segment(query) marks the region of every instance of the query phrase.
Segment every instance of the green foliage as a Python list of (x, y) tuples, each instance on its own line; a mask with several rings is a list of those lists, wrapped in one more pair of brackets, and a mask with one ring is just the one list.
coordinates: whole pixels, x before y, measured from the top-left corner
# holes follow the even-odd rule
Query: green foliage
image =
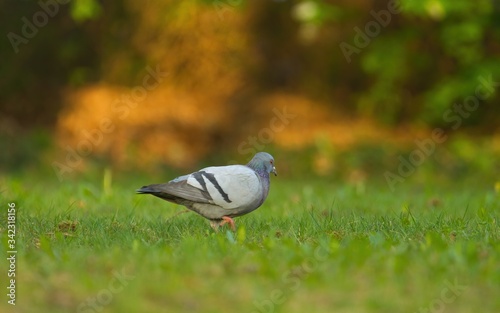
[[(492, 75), (498, 82), (500, 75), (500, 60), (497, 49), (489, 49), (485, 42), (498, 35), (499, 29), (495, 27), (493, 18), (495, 11), (490, 1), (471, 2), (466, 0), (454, 1), (434, 1), (403, 1), (403, 12), (397, 16), (392, 16), (392, 23), (400, 23), (398, 28), (389, 25), (374, 39), (362, 56), (363, 70), (373, 78), (373, 82), (367, 92), (362, 95), (358, 103), (361, 112), (377, 116), (383, 121), (391, 123), (411, 119), (422, 119), (433, 125), (446, 125), (442, 114), (456, 102), (463, 102), (466, 97), (473, 96), (478, 85), (478, 76)], [(475, 113), (480, 116), (486, 116), (489, 110), (483, 105), (482, 110)], [(485, 102), (491, 103), (495, 100), (492, 94)], [(475, 119), (466, 120), (464, 124), (474, 124)]]
[(71, 15), (74, 20), (78, 22), (82, 22), (90, 19), (94, 19), (98, 17), (102, 12), (101, 6), (97, 0), (76, 0), (72, 2), (71, 11)]
[(16, 172), (22, 170), (40, 170), (44, 161), (45, 153), (54, 146), (51, 134), (46, 130), (42, 129), (38, 129), (31, 132), (25, 133), (4, 134), (0, 133), (0, 149), (3, 153), (0, 153), (0, 171), (9, 172)]
[[(389, 125), (405, 123), (418, 123), (422, 121), (431, 126), (446, 126), (442, 116), (455, 102), (463, 102), (466, 97), (475, 95), (479, 76), (492, 75), (497, 82), (500, 76), (499, 50), (493, 39), (499, 35), (498, 20), (498, 9), (488, 0), (473, 2), (465, 0), (454, 1), (442, 0), (420, 1), (387, 1), (345, 4), (334, 8), (336, 14), (328, 15), (317, 24), (325, 32), (315, 31), (314, 40), (310, 40), (306, 49), (297, 47), (298, 53), (314, 58), (317, 54), (314, 48), (332, 49), (331, 71), (327, 74), (325, 66), (328, 62), (309, 61), (307, 65), (311, 70), (304, 70), (304, 75), (318, 85), (335, 75), (339, 76), (336, 86), (351, 92), (347, 100), (334, 99), (335, 106), (343, 106), (338, 102), (343, 102), (346, 108), (362, 115), (373, 117)], [(499, 93), (494, 93), (483, 99), (481, 109), (475, 112), (475, 117), (465, 120), (464, 125), (485, 126), (484, 121), (489, 114), (498, 111), (493, 107)], [(341, 44), (351, 44), (353, 54), (347, 56), (342, 48), (338, 49)], [(401, 12), (393, 13), (389, 9), (394, 2), (402, 7)], [(309, 20), (297, 19), (303, 29), (308, 28)], [(300, 1), (294, 8), (299, 8), (316, 1)], [(321, 87), (307, 90), (311, 93), (321, 92)], [(342, 56), (332, 52), (334, 47), (342, 52)], [(327, 1), (318, 1), (328, 7)]]

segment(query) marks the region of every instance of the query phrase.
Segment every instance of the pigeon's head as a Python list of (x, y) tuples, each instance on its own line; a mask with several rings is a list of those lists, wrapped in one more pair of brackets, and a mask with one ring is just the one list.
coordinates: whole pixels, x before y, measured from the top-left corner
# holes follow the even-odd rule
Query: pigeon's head
[(276, 176), (277, 176), (277, 172), (275, 167), (274, 164), (274, 159), (269, 153), (263, 152), (258, 152), (252, 159), (248, 164), (248, 166), (257, 171), (264, 171), (267, 173), (272, 173)]

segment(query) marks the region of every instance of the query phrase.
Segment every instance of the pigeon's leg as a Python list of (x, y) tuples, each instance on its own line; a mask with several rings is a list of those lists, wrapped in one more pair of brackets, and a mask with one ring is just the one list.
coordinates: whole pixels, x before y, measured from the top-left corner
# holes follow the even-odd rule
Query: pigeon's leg
[(220, 226), (222, 226), (227, 223), (230, 225), (231, 230), (235, 231), (235, 223), (233, 219), (227, 216), (223, 216), (222, 219), (222, 220), (219, 225)]
[(220, 226), (220, 222), (217, 220), (210, 220), (210, 226), (215, 230), (213, 231), (218, 232), (219, 226)]

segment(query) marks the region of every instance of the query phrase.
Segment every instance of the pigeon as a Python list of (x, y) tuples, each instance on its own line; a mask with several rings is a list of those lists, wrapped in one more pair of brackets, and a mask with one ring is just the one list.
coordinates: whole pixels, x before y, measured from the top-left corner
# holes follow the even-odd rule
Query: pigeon
[(187, 175), (180, 176), (166, 183), (144, 186), (136, 191), (140, 194), (151, 194), (167, 201), (182, 205), (208, 219), (213, 229), (217, 231), (219, 227), (228, 223), (234, 232), (235, 224), (233, 218), (252, 212), (261, 206), (267, 197), (270, 189), (270, 172), (277, 176), (273, 157), (267, 152), (257, 152), (247, 165), (236, 165), (208, 167)]

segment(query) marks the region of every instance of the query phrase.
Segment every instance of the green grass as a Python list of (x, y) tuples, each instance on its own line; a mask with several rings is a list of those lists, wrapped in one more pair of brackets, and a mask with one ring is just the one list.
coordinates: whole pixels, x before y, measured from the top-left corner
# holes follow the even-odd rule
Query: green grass
[(476, 184), (463, 187), (456, 185), (417, 185), (409, 181), (392, 194), (387, 186), (367, 183), (364, 187), (328, 182), (290, 182), (282, 177), (273, 178), (270, 197), (260, 209), (251, 214), (236, 219), (237, 231), (233, 233), (224, 228), (218, 233), (213, 232), (207, 221), (193, 213), (178, 214), (184, 209), (151, 196), (135, 195), (133, 191), (147, 181), (120, 181), (103, 185), (100, 180), (70, 181), (60, 184), (34, 178), (28, 182), (15, 177), (3, 178), (1, 240), (3, 244), (0, 277), (5, 292), (7, 238), (5, 218), (9, 202), (15, 201), (17, 209), (17, 303), (15, 308), (7, 304), (7, 296), (2, 296), (0, 311), (33, 312), (398, 312), (500, 312), (500, 236), (499, 223), (500, 197), (491, 186), (483, 188)]

